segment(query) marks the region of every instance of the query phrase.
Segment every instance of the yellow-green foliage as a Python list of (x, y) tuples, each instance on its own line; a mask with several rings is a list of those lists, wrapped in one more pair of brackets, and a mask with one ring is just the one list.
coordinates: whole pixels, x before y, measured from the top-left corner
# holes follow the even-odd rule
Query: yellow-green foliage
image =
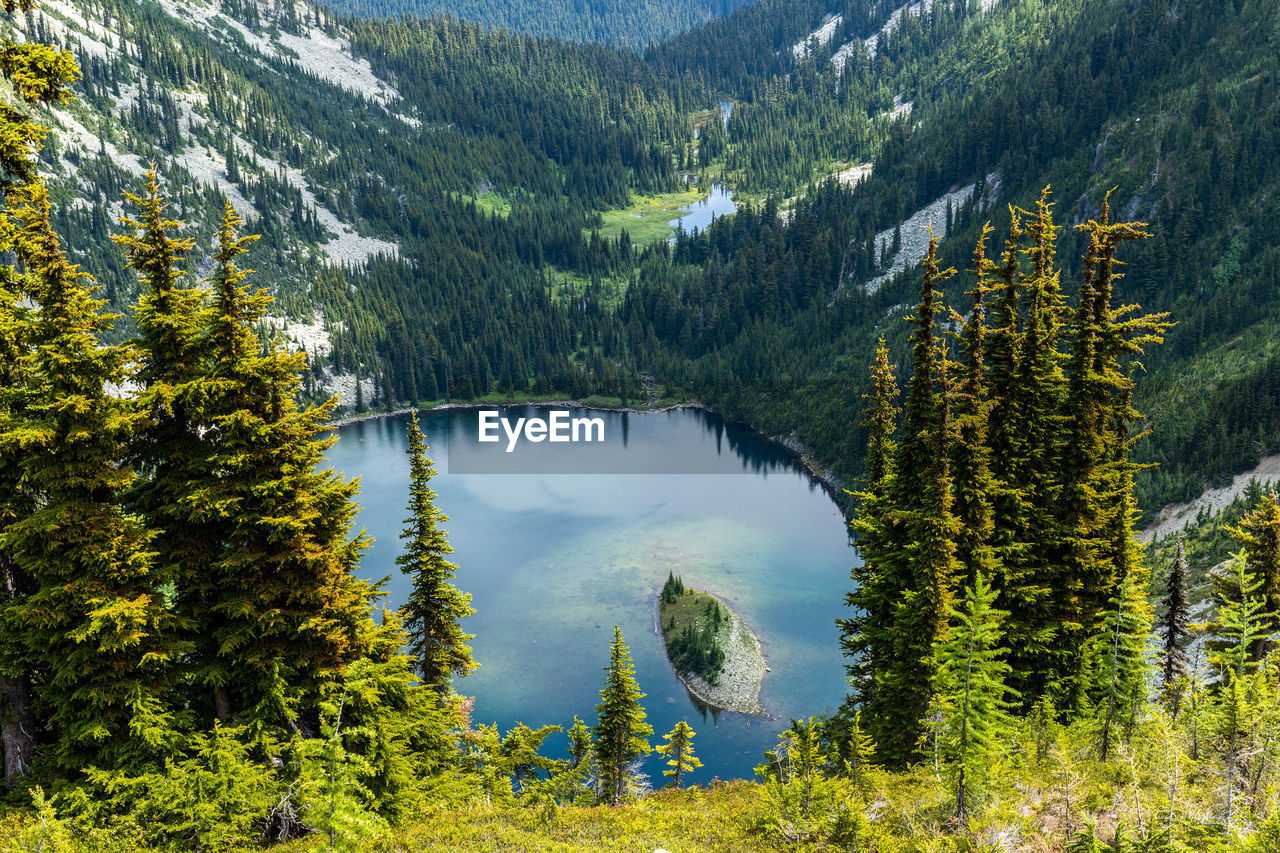
[(647, 196), (633, 193), (631, 207), (606, 211), (601, 214), (600, 235), (616, 239), (624, 229), (629, 234), (632, 242), (647, 246), (651, 241), (670, 238), (675, 233), (668, 223), (683, 214), (680, 208), (705, 198), (708, 193), (696, 190)]

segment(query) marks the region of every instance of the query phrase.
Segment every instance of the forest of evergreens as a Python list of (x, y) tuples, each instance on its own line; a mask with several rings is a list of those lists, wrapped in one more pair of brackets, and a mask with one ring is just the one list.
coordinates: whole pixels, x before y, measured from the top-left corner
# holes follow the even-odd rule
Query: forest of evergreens
[(717, 600), (696, 590), (686, 590), (682, 579), (670, 573), (659, 595), (659, 617), (668, 658), (677, 672), (696, 674), (714, 686), (723, 667), (725, 655), (719, 634), (726, 621), (721, 606)]
[[(959, 264), (986, 219), (1007, 227), (1006, 202), (1027, 206), (1051, 182), (1071, 223), (1090, 218), (1111, 186), (1116, 209), (1151, 223), (1153, 238), (1134, 249), (1140, 268), (1121, 285), (1121, 298), (1178, 314), (1167, 346), (1148, 357), (1134, 395), (1156, 430), (1140, 450), (1139, 503), (1146, 519), (1167, 502), (1188, 499), (1280, 447), (1270, 304), (1278, 266), (1257, 210), (1277, 182), (1276, 34), (1267, 2), (1242, 0), (1218, 15), (1216, 4), (1152, 0), (1133, 14), (1118, 0), (938, 4), (905, 16), (866, 1), (764, 0), (637, 53), (493, 31), (452, 18), (357, 19), (230, 1), (218, 8), (248, 34), (173, 16), (163, 7), (83, 0), (82, 14), (120, 34), (108, 45), (59, 10), (15, 15), (15, 36), (66, 45), (83, 69), (69, 113), (100, 136), (97, 144), (54, 134), (40, 156), (52, 173), (53, 218), (73, 260), (99, 276), (129, 335), (128, 307), (137, 294), (108, 240), (121, 189), (140, 191), (140, 167), (155, 160), (202, 257), (209, 258), (223, 203), (194, 162), (209, 158), (218, 179), (245, 197), (247, 228), (261, 235), (248, 260), (269, 279), (279, 315), (323, 324), (330, 343), (312, 355), (303, 388), (320, 400), (337, 376), (360, 378), (361, 407), (489, 396), (562, 395), (632, 400), (647, 376), (772, 435), (793, 435), (845, 480), (861, 473), (864, 435), (855, 427), (867, 362), (882, 332), (895, 359), (909, 349), (901, 308), (912, 301), (918, 274), (912, 269), (868, 292), (858, 285), (883, 271), (898, 240), (876, 238), (943, 194), (974, 183), (979, 195), (935, 223), (944, 264)], [(676, 189), (681, 171), (730, 182), (752, 208), (668, 249), (594, 236), (599, 210), (626, 207), (632, 194)], [(284, 51), (257, 53), (247, 37), (300, 39), (309, 34), (343, 45), (396, 93), (381, 100), (330, 80)], [(339, 261), (316, 249), (335, 235), (318, 217), (321, 207), (385, 250)], [(736, 104), (724, 135), (712, 122), (696, 141), (689, 121), (727, 97)], [(792, 50), (828, 15), (840, 15), (830, 41), (798, 60)], [(872, 163), (870, 177), (853, 187), (827, 178), (860, 163)], [(1065, 237), (1067, 271), (1075, 275), (1084, 247), (1074, 233)], [(847, 51), (838, 69), (831, 54), (874, 34), (877, 49)]]

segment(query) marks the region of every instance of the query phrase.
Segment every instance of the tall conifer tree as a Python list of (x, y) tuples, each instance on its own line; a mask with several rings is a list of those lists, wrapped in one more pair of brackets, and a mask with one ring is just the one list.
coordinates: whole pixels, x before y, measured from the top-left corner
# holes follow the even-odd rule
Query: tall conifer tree
[(1011, 413), (1008, 454), (1001, 477), (1006, 485), (1016, 488), (1018, 496), (998, 523), (1007, 527), (1006, 539), (1011, 545), (1001, 557), (1006, 569), (1001, 602), (1010, 615), (1007, 626), (1013, 671), (1012, 683), (1026, 702), (1032, 702), (1048, 687), (1055, 684), (1061, 666), (1054, 658), (1054, 640), (1060, 628), (1051, 603), (1057, 579), (1055, 507), (1059, 496), (1057, 458), (1061, 429), (1060, 413), (1065, 385), (1059, 348), (1064, 307), (1055, 260), (1057, 230), (1045, 187), (1033, 213), (1021, 210), (1028, 244), (1018, 249), (1026, 259), (1025, 268), (1016, 273), (1027, 296), (1013, 379), (1003, 403)]
[(635, 668), (619, 628), (615, 626), (605, 684), (600, 693), (601, 700), (596, 707), (598, 719), (592, 730), (600, 800), (614, 805), (626, 798), (630, 776), (629, 767), (632, 762), (648, 754), (652, 750), (647, 738), (653, 734), (653, 727), (646, 722), (646, 714), (639, 701), (644, 697), (634, 677)]
[(864, 489), (854, 494), (860, 505), (851, 525), (857, 534), (856, 546), (862, 559), (851, 571), (852, 591), (847, 594), (845, 602), (855, 613), (840, 621), (842, 652), (848, 661), (845, 665), (851, 689), (849, 702), (876, 708), (875, 676), (893, 654), (892, 616), (903, 588), (885, 573), (890, 543), (888, 491), (892, 480), (896, 446), (895, 439), (899, 391), (883, 336), (878, 343), (875, 363), (872, 369), (873, 393), (863, 397), (864, 418), (862, 424), (868, 435)]
[[(39, 656), (31, 656), (24, 628), (8, 619), (21, 613), (21, 604), (36, 588), (34, 578), (18, 563), (4, 539), (7, 527), (33, 513), (38, 495), (24, 478), (22, 437), (30, 405), (36, 402), (37, 386), (31, 381), (29, 356), (36, 334), (34, 305), (38, 282), (29, 265), (0, 265), (0, 743), (4, 751), (5, 786), (16, 787), (29, 768), (36, 749), (37, 719), (34, 704), (34, 682), (43, 676)], [(15, 98), (0, 105), (0, 186), (4, 207), (0, 215), (0, 254), (13, 259), (20, 245), (22, 222), (16, 214), (41, 182), (36, 172), (36, 157), (45, 135), (33, 106), (65, 103), (79, 71), (70, 53), (32, 42), (5, 46), (5, 61), (0, 69)], [(34, 8), (31, 0), (6, 0), (4, 7), (9, 14)]]
[(1186, 588), (1188, 566), (1183, 538), (1178, 537), (1173, 560), (1168, 577), (1167, 590), (1162, 603), (1163, 614), (1160, 618), (1160, 632), (1162, 636), (1162, 684), (1166, 694), (1171, 692), (1179, 679), (1186, 674), (1187, 655), (1184, 644), (1189, 635), (1189, 602)]
[(206, 330), (212, 387), (206, 415), (212, 466), (220, 475), (209, 481), (199, 500), (225, 529), (220, 557), (203, 575), (204, 583), (189, 592), (197, 634), (205, 642), (197, 672), (199, 680), (225, 695), (226, 710), (262, 728), (293, 727), (299, 711), (314, 704), (348, 664), (361, 655), (372, 587), (352, 574), (365, 544), (364, 536), (350, 537), (357, 485), (320, 466), (333, 438), (319, 438), (334, 403), (302, 408), (296, 400), (306, 355), (287, 352), (276, 339), (261, 349), (253, 329), (272, 300), (242, 283), (248, 273), (235, 264), (251, 238), (237, 236), (240, 218), (228, 204), (217, 240), (212, 286), (214, 313)]
[(426, 444), (415, 413), (411, 416), (408, 432), (410, 466), (409, 515), (400, 538), (406, 542), (406, 551), (395, 560), (403, 572), (412, 577), (412, 588), (404, 609), (410, 637), (410, 651), (423, 684), (444, 695), (450, 688), (450, 679), (455, 676), (466, 676), (477, 667), (467, 643), (473, 636), (462, 631), (458, 621), (476, 612), (470, 605), (471, 597), (450, 583), (458, 568), (444, 557), (452, 551), (441, 524), (449, 519), (435, 505), (436, 496), (429, 484), (435, 472), (431, 461), (426, 455)]
[(36, 693), (52, 734), (52, 760), (65, 769), (134, 767), (170, 755), (178, 722), (167, 702), (167, 690), (177, 654), (172, 614), (153, 569), (150, 533), (117, 502), (134, 477), (123, 461), (126, 445), (140, 418), (130, 402), (110, 395), (107, 388), (124, 382), (127, 349), (99, 344), (99, 336), (111, 323), (85, 274), (67, 261), (49, 221), (49, 202), (43, 186), (33, 185), (17, 193), (22, 230), (15, 242), (16, 252), (36, 281), (29, 295), (37, 315), (31, 349), (23, 361), (30, 393), (21, 428), (6, 436), (21, 455), (22, 477), (38, 498), (37, 509), (8, 525), (0, 544), (33, 585), (30, 595), (11, 604), (7, 620), (45, 676)]
[(120, 217), (127, 233), (112, 237), (125, 251), (129, 267), (137, 273), (143, 289), (134, 317), (138, 335), (134, 342), (139, 358), (134, 380), (140, 387), (138, 402), (145, 417), (132, 443), (131, 460), (141, 476), (131, 490), (131, 504), (156, 532), (157, 571), (162, 578), (185, 586), (184, 573), (200, 573), (217, 554), (216, 536), (196, 519), (204, 510), (193, 503), (191, 493), (209, 476), (200, 409), (205, 395), (202, 381), (206, 368), (202, 343), (203, 293), (196, 287), (183, 287), (182, 256), (194, 246), (194, 240), (174, 236), (183, 223), (168, 218), (154, 166), (146, 173), (146, 193), (143, 198), (126, 192), (126, 199), (138, 208), (138, 218)]
[(954, 269), (939, 270), (936, 254), (937, 240), (931, 236), (921, 289), (921, 300), (911, 320), (917, 327), (913, 335), (913, 370), (904, 411), (903, 434), (895, 472), (888, 494), (891, 543), (877, 571), (882, 572), (890, 590), (898, 590), (891, 615), (892, 653), (876, 671), (875, 708), (868, 711), (868, 728), (878, 745), (881, 757), (890, 763), (907, 761), (915, 754), (934, 672), (933, 647), (945, 634), (959, 569), (954, 555), (958, 525), (952, 513), (952, 489), (949, 458), (953, 439), (949, 415), (949, 382), (946, 358), (941, 352), (936, 328), (940, 295), (935, 286), (954, 274)]
[(972, 304), (967, 320), (956, 315), (952, 319), (963, 323), (963, 361), (958, 370), (959, 378), (955, 388), (956, 439), (953, 452), (954, 492), (954, 514), (959, 524), (957, 539), (957, 558), (962, 568), (962, 586), (967, 587), (975, 583), (978, 576), (993, 577), (998, 563), (992, 541), (994, 531), (993, 500), (997, 485), (991, 470), (991, 453), (988, 441), (988, 421), (991, 406), (984, 357), (987, 334), (985, 323), (985, 297), (990, 291), (989, 277), (996, 267), (985, 255), (986, 239), (992, 228), (987, 224), (974, 251), (975, 284), (971, 292)]

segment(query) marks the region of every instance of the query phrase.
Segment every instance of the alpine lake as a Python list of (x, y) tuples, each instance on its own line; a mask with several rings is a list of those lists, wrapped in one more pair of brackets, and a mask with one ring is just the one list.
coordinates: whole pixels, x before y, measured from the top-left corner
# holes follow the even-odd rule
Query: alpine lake
[[(478, 411), (446, 408), (419, 415), (437, 472), (432, 481), (457, 566), (456, 585), (472, 595), (476, 613), (462, 622), (480, 667), (472, 676), (454, 681), (458, 693), (475, 697), (473, 720), (507, 729), (517, 723), (572, 725), (574, 714), (593, 724), (614, 625), (620, 626), (634, 661), (654, 744), (680, 720), (687, 720), (697, 733), (693, 745), (704, 766), (689, 777), (692, 784), (718, 778), (748, 778), (792, 719), (836, 711), (847, 689), (835, 620), (847, 614), (843, 602), (855, 560), (844, 519), (824, 488), (803, 470), (790, 452), (708, 412), (689, 408), (648, 414), (575, 409), (573, 415), (604, 419), (604, 444), (555, 446), (565, 460), (590, 450), (590, 464), (565, 467), (578, 473), (542, 473), (498, 467), (491, 473), (450, 472), (449, 446), (459, 462), (462, 448), (475, 445)], [(708, 590), (732, 605), (759, 638), (768, 666), (760, 696), (767, 718), (709, 709), (690, 696), (668, 663), (656, 623), (657, 596), (670, 571), (682, 577), (686, 586)], [(397, 607), (404, 603), (411, 581), (396, 565), (408, 494), (407, 414), (343, 425), (327, 458), (335, 469), (361, 482), (358, 524), (375, 540), (362, 561), (361, 574), (372, 580), (388, 577), (382, 606)], [(501, 407), (503, 417), (550, 417), (548, 407)], [(656, 787), (663, 784), (664, 759), (654, 754), (644, 766)], [(564, 735), (554, 735), (546, 741), (546, 754), (563, 758)]]

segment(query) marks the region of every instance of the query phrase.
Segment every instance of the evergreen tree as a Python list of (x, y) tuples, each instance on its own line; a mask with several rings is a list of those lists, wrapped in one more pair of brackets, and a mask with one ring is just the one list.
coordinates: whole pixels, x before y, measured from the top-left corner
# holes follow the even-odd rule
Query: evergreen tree
[(15, 254), (32, 273), (31, 300), (38, 316), (22, 366), (30, 393), (20, 423), (5, 436), (6, 444), (21, 457), (20, 474), (39, 501), (31, 513), (8, 524), (0, 545), (31, 584), (30, 595), (10, 601), (5, 620), (43, 676), (36, 695), (52, 737), (51, 757), (56, 766), (73, 771), (91, 764), (104, 768), (135, 766), (171, 755), (179, 724), (167, 694), (174, 665), (180, 653), (173, 617), (154, 571), (151, 532), (118, 504), (135, 475), (122, 463), (126, 447), (140, 419), (132, 403), (110, 395), (107, 388), (123, 383), (128, 350), (98, 343), (111, 321), (84, 273), (68, 262), (49, 223), (49, 202), (44, 187), (36, 184), (10, 194), (19, 201)]
[(954, 514), (959, 524), (956, 544), (958, 561), (962, 567), (962, 582), (966, 588), (974, 583), (979, 574), (992, 578), (997, 570), (997, 560), (991, 542), (994, 531), (992, 501), (997, 486), (991, 471), (990, 449), (988, 445), (988, 419), (990, 408), (984, 359), (987, 330), (985, 324), (985, 295), (990, 292), (989, 277), (996, 267), (985, 255), (986, 238), (992, 229), (989, 224), (983, 227), (982, 235), (974, 252), (975, 284), (971, 292), (972, 304), (967, 321), (953, 313), (953, 320), (963, 323), (963, 360), (955, 390), (956, 439), (953, 450), (954, 492)]
[(395, 559), (402, 571), (412, 577), (412, 588), (405, 606), (406, 621), (411, 637), (410, 650), (423, 683), (443, 695), (449, 691), (451, 677), (467, 675), (477, 667), (467, 643), (473, 636), (461, 631), (459, 620), (473, 614), (469, 596), (450, 583), (458, 567), (444, 558), (452, 550), (441, 524), (448, 519), (435, 505), (436, 495), (428, 484), (435, 473), (415, 413), (411, 417), (408, 431), (410, 466), (409, 517), (400, 538), (406, 541), (406, 552)]
[(1220, 672), (1221, 687), (1211, 714), (1216, 744), (1226, 763), (1226, 823), (1229, 828), (1234, 818), (1236, 789), (1241, 777), (1241, 766), (1251, 749), (1258, 698), (1251, 684), (1253, 672), (1259, 667), (1253, 653), (1266, 633), (1272, 614), (1266, 612), (1266, 601), (1262, 596), (1263, 580), (1251, 576), (1245, 551), (1234, 555), (1231, 568), (1236, 594), (1220, 598), (1213, 628), (1216, 642), (1211, 645), (1210, 663)]
[(885, 342), (882, 336), (877, 346), (876, 361), (872, 368), (873, 394), (863, 396), (864, 418), (862, 425), (868, 434), (864, 489), (854, 494), (860, 504), (850, 525), (858, 535), (855, 544), (862, 559), (850, 572), (853, 588), (845, 597), (845, 604), (855, 611), (852, 616), (839, 620), (842, 652), (848, 660), (845, 665), (850, 689), (845, 706), (862, 706), (877, 711), (881, 708), (876, 691), (877, 679), (893, 655), (893, 613), (904, 585), (890, 572), (891, 534), (889, 488), (892, 482), (896, 446), (893, 437), (896, 429), (898, 389)]
[(940, 294), (934, 287), (955, 272), (938, 270), (936, 238), (932, 238), (925, 260), (920, 304), (911, 320), (917, 327), (913, 335), (913, 371), (904, 408), (902, 442), (895, 459), (899, 460), (888, 496), (892, 543), (882, 570), (897, 593), (892, 596), (892, 652), (877, 673), (875, 705), (868, 707), (868, 723), (883, 760), (903, 763), (913, 755), (920, 738), (920, 725), (930, 700), (929, 691), (935, 669), (933, 647), (945, 634), (959, 570), (954, 553), (958, 524), (952, 513), (952, 485), (949, 460), (953, 438), (949, 412), (949, 381), (946, 357), (941, 355), (936, 329)]
[(649, 753), (651, 749), (647, 739), (654, 732), (639, 701), (644, 697), (634, 677), (634, 665), (619, 628), (615, 626), (605, 684), (600, 693), (601, 700), (596, 707), (598, 719), (592, 730), (598, 779), (598, 796), (603, 803), (617, 804), (627, 796), (631, 763)]
[[(13, 264), (22, 236), (22, 220), (17, 214), (41, 182), (36, 173), (36, 157), (45, 134), (34, 107), (62, 104), (70, 99), (70, 86), (79, 74), (71, 54), (40, 43), (7, 44), (0, 71), (12, 92), (0, 109), (0, 185), (4, 206), (0, 214), (0, 252), (6, 259), (0, 266), (0, 709), (0, 744), (3, 748), (5, 787), (16, 788), (35, 758), (37, 726), (34, 698), (35, 681), (43, 677), (38, 656), (30, 655), (23, 628), (9, 619), (20, 612), (24, 600), (36, 590), (35, 581), (15, 559), (6, 541), (6, 529), (35, 511), (38, 494), (24, 478), (21, 435), (27, 424), (27, 408), (36, 402), (38, 389), (28, 371), (35, 365), (28, 357), (36, 339), (35, 297), (40, 285), (29, 264)], [(6, 0), (5, 11), (12, 15), (19, 10), (30, 12), (34, 3)]]
[(663, 738), (666, 742), (655, 747), (655, 751), (669, 759), (666, 764), (673, 769), (663, 771), (663, 775), (672, 779), (672, 785), (677, 788), (681, 787), (682, 775), (693, 771), (702, 766), (702, 762), (695, 756), (692, 741), (695, 733), (685, 721), (681, 721)]
[(1058, 227), (1053, 222), (1047, 187), (1038, 200), (1035, 212), (1019, 211), (1025, 225), (1014, 228), (1013, 233), (1026, 233), (1027, 244), (1016, 249), (1027, 261), (1020, 269), (1015, 254), (1000, 272), (1026, 294), (1017, 342), (1017, 355), (996, 406), (1005, 409), (1001, 419), (1003, 447), (993, 445), (992, 456), (1001, 463), (996, 475), (1006, 485), (1005, 500), (996, 503), (996, 526), (1002, 529), (1005, 546), (1001, 558), (1005, 570), (999, 586), (1001, 606), (1010, 613), (1006, 626), (1012, 668), (1011, 683), (1026, 702), (1032, 702), (1049, 686), (1057, 683), (1064, 667), (1055, 641), (1062, 626), (1054, 611), (1053, 593), (1059, 581), (1055, 551), (1059, 540), (1054, 515), (1060, 491), (1056, 459), (1061, 435), (1061, 410), (1065, 385), (1060, 348), (1064, 306), (1055, 259)]
[[(1248, 574), (1251, 580), (1259, 585), (1259, 595), (1268, 618), (1264, 633), (1271, 636), (1280, 630), (1280, 506), (1274, 494), (1267, 493), (1260, 498), (1253, 509), (1239, 524), (1227, 530), (1240, 544), (1244, 552)], [(1261, 660), (1275, 641), (1261, 636), (1252, 654), (1255, 660)]]
[(1162, 684), (1166, 697), (1170, 695), (1181, 678), (1186, 676), (1187, 655), (1183, 644), (1190, 635), (1189, 620), (1189, 603), (1186, 587), (1188, 566), (1183, 538), (1178, 536), (1174, 558), (1169, 573), (1166, 593), (1162, 603), (1163, 615), (1160, 620), (1160, 631), (1163, 638), (1162, 657)]
[(205, 331), (210, 363), (208, 379), (216, 390), (205, 404), (211, 468), (220, 475), (209, 480), (199, 498), (223, 531), (221, 555), (187, 592), (186, 606), (202, 644), (195, 673), (198, 681), (224, 694), (225, 710), (249, 721), (261, 732), (296, 728), (298, 713), (316, 704), (349, 664), (363, 655), (372, 587), (352, 574), (365, 544), (363, 537), (349, 538), (357, 486), (318, 466), (334, 438), (320, 439), (334, 402), (303, 408), (296, 402), (301, 376), (306, 367), (305, 354), (287, 352), (277, 339), (261, 348), (253, 329), (272, 301), (268, 295), (242, 284), (248, 272), (235, 265), (251, 238), (238, 236), (239, 215), (227, 204), (217, 242), (211, 285), (214, 313)]
[[(203, 330), (209, 318), (203, 309), (204, 295), (198, 288), (181, 286), (185, 273), (179, 265), (195, 241), (172, 236), (183, 224), (167, 217), (154, 165), (146, 174), (146, 197), (126, 193), (126, 199), (139, 209), (139, 219), (121, 217), (127, 233), (111, 237), (125, 252), (128, 265), (139, 277), (143, 289), (133, 318), (139, 334), (133, 342), (139, 357), (134, 381), (140, 386), (136, 401), (144, 417), (130, 447), (130, 460), (141, 475), (129, 491), (130, 504), (155, 532), (156, 574), (162, 581), (184, 591), (200, 584), (199, 577), (216, 557), (221, 546), (220, 531), (201, 502), (199, 492), (215, 474), (208, 466), (209, 451), (201, 433), (209, 427), (202, 410), (209, 394)], [(184, 608), (177, 608), (184, 635), (190, 636)], [(216, 708), (219, 696), (211, 697)]]
[[(1106, 608), (1105, 597), (1125, 578), (1132, 578), (1136, 596), (1145, 598), (1149, 573), (1143, 564), (1143, 548), (1132, 534), (1137, 514), (1134, 493), (1134, 475), (1143, 468), (1130, 460), (1133, 444), (1146, 433), (1131, 435), (1131, 426), (1142, 418), (1132, 405), (1134, 363), (1123, 364), (1121, 359), (1141, 356), (1148, 344), (1161, 342), (1170, 325), (1167, 314), (1131, 315), (1139, 305), (1112, 306), (1114, 286), (1122, 278), (1116, 253), (1123, 243), (1149, 237), (1142, 223), (1110, 222), (1109, 194), (1104, 199), (1100, 218), (1077, 227), (1090, 235), (1081, 301), (1092, 304), (1092, 317), (1081, 316), (1075, 335), (1093, 340), (1074, 368), (1086, 372), (1089, 381), (1073, 383), (1068, 406), (1079, 418), (1085, 432), (1101, 436), (1102, 463), (1086, 476), (1091, 482), (1084, 488), (1090, 506), (1081, 515), (1098, 531), (1081, 550), (1088, 556), (1084, 561), (1067, 561), (1068, 573), (1058, 600), (1064, 629), (1059, 657), (1066, 663), (1062, 676), (1070, 685), (1080, 667), (1075, 637), (1086, 636)], [(1096, 439), (1075, 443), (1080, 456), (1091, 455)], [(1068, 507), (1072, 503), (1064, 499), (1059, 506)]]
[(1131, 574), (1122, 580), (1111, 602), (1111, 609), (1103, 622), (1102, 629), (1090, 642), (1094, 653), (1093, 672), (1096, 678), (1094, 696), (1101, 717), (1100, 756), (1103, 761), (1109, 759), (1114, 730), (1121, 720), (1127, 719), (1145, 699), (1146, 674), (1145, 647), (1150, 627), (1150, 609), (1145, 599), (1145, 585)]
[(963, 607), (951, 609), (952, 625), (945, 639), (937, 645), (938, 672), (935, 678), (932, 715), (938, 723), (937, 753), (947, 767), (956, 804), (957, 819), (964, 822), (982, 801), (990, 767), (1000, 751), (999, 740), (1011, 730), (1009, 690), (1005, 683), (1011, 668), (1003, 659), (1007, 651), (1002, 647), (1000, 625), (1006, 614), (994, 607), (996, 593), (982, 574), (967, 590)]

